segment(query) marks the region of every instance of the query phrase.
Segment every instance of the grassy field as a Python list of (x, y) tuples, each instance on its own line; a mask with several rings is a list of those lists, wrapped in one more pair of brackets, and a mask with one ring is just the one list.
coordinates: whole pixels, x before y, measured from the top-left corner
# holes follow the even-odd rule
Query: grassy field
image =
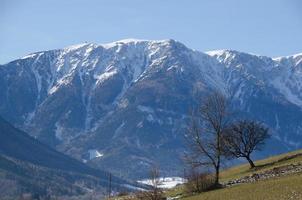
[(255, 169), (251, 170), (248, 164), (238, 166), (227, 169), (221, 172), (221, 176), (220, 177), (222, 182), (223, 182), (234, 179), (253, 174), (254, 173), (263, 171), (271, 169), (277, 167), (283, 166), (300, 162), (302, 162), (302, 150), (297, 150), (299, 151), (296, 151), (271, 157), (266, 159), (260, 160), (256, 162), (255, 163), (257, 167)]
[(212, 191), (203, 193), (199, 195), (188, 197), (182, 199), (189, 200), (287, 200), (292, 199), (297, 200), (302, 199), (302, 174), (294, 175), (285, 177), (272, 179), (250, 184), (243, 184), (227, 188)]
[[(184, 186), (182, 185), (176, 187), (172, 189), (165, 191), (165, 196), (170, 197), (176, 197), (182, 196), (181, 200), (182, 199), (187, 200), (290, 200), (288, 199), (297, 200), (302, 200), (302, 173), (299, 173), (291, 175), (259, 181), (255, 183), (249, 183), (241, 184), (234, 186), (202, 193), (197, 195), (191, 196), (186, 196), (184, 193)], [(225, 170), (221, 172), (221, 182), (225, 182), (231, 180), (272, 169), (278, 167), (289, 165), (291, 164), (302, 163), (302, 150), (280, 155), (257, 161), (255, 163), (257, 167), (251, 171), (248, 164), (244, 165), (236, 166)], [(121, 199), (125, 198), (118, 198)]]
[[(286, 200), (291, 199), (298, 200), (302, 199), (302, 173), (276, 178), (275, 178), (254, 183), (241, 184), (236, 186), (231, 187), (212, 191), (193, 196), (182, 198), (188, 200), (235, 200), (263, 200), (261, 199), (270, 200)], [(249, 165), (243, 165), (231, 168), (226, 170), (221, 173), (221, 180), (226, 181), (238, 178), (255, 173), (268, 170), (277, 167), (284, 166), (297, 163), (302, 163), (302, 150), (280, 155), (262, 160), (256, 162), (257, 168), (253, 170), (249, 170)], [(182, 189), (178, 188), (170, 191), (170, 195), (180, 194)]]

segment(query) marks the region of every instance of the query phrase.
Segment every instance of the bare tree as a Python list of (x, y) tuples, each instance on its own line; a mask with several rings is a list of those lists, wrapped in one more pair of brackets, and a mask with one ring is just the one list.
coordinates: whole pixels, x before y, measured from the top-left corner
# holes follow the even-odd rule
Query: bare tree
[(140, 200), (160, 200), (164, 199), (163, 192), (163, 190), (159, 187), (162, 182), (160, 178), (160, 174), (159, 169), (155, 166), (153, 166), (150, 171), (150, 181), (151, 189), (147, 191), (140, 192), (136, 194), (136, 198)]
[(263, 124), (250, 120), (244, 120), (233, 123), (224, 133), (223, 140), (224, 151), (226, 155), (237, 158), (242, 157), (246, 159), (249, 163), (251, 168), (255, 168), (255, 165), (251, 158), (251, 154), (256, 150), (260, 150), (263, 146), (266, 139), (270, 137), (268, 130)]
[(229, 104), (226, 98), (222, 93), (218, 92), (213, 92), (203, 100), (198, 110), (192, 112), (192, 118), (191, 123), (188, 129), (188, 133), (186, 134), (186, 138), (188, 142), (189, 150), (185, 156), (186, 161), (193, 167), (209, 166), (214, 168), (215, 185), (219, 185), (219, 175), (223, 150), (222, 147), (222, 134), (225, 129), (229, 123), (231, 119), (231, 114), (229, 111)]

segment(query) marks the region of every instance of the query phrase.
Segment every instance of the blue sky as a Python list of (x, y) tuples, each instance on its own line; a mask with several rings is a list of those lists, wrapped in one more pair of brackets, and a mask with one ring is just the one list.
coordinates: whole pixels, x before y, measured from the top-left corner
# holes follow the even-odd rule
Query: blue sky
[(105, 43), (127, 38), (150, 39), (166, 39), (171, 38), (179, 41), (191, 48), (203, 51), (218, 49), (233, 49), (262, 55), (273, 56), (289, 55), (302, 52), (302, 0), (148, 0), (36, 0), (0, 0), (0, 60), (2, 64), (32, 52), (59, 48), (84, 42)]

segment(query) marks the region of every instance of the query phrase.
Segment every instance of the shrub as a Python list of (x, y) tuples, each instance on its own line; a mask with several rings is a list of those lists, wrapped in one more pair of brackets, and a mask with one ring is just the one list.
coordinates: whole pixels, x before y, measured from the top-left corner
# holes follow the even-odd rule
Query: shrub
[(185, 185), (185, 192), (191, 194), (195, 193), (199, 193), (207, 191), (215, 188), (216, 186), (215, 182), (215, 178), (213, 175), (206, 173), (200, 173), (193, 171), (188, 175), (187, 179), (187, 183)]

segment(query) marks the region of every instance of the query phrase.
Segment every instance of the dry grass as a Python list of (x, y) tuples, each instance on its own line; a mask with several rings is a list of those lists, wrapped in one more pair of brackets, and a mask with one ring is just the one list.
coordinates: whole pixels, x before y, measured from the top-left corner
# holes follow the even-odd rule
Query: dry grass
[[(273, 168), (287, 165), (295, 163), (302, 162), (302, 150), (297, 150), (299, 151), (294, 151), (289, 153), (283, 154), (276, 156), (270, 157), (266, 159), (260, 160), (254, 163), (258, 166), (254, 170), (250, 170), (249, 165), (247, 164), (234, 167), (225, 170), (221, 172), (221, 176), (220, 177), (222, 182), (242, 177), (253, 174), (253, 173), (265, 171)], [(300, 156), (294, 157), (292, 156), (298, 155), (301, 154)]]
[(173, 197), (182, 196), (185, 189), (184, 185), (179, 185), (171, 189), (165, 191), (165, 196), (168, 197)]
[[(230, 187), (228, 188), (220, 189), (202, 193), (196, 196), (184, 197), (181, 199), (190, 200), (264, 200), (286, 200), (290, 199), (297, 200), (302, 200), (302, 173), (261, 181), (254, 183), (248, 183)], [(221, 174), (221, 181), (226, 181), (242, 177), (256, 173), (264, 171), (277, 167), (284, 166), (297, 163), (302, 163), (302, 150), (280, 155), (257, 161), (256, 164), (258, 167), (254, 170), (250, 170), (248, 164), (238, 166), (225, 170)], [(180, 185), (176, 187), (169, 190), (165, 191), (165, 196), (170, 197), (182, 196), (184, 192), (184, 185)], [(130, 196), (120, 198), (118, 199), (124, 200), (128, 200)]]
[[(286, 200), (291, 199), (298, 200), (302, 199), (302, 173), (290, 175), (285, 177), (275, 178), (254, 183), (243, 184), (227, 188), (207, 192), (194, 196), (182, 198), (188, 200), (235, 200), (263, 200), (261, 199), (270, 200)], [(297, 151), (272, 157), (262, 160), (256, 162), (257, 168), (254, 170), (250, 170), (248, 165), (243, 165), (231, 168), (226, 170), (221, 173), (221, 180), (226, 181), (238, 178), (258, 172), (265, 171), (277, 167), (284, 166), (297, 163), (302, 163), (302, 150)]]
[(302, 174), (298, 174), (285, 177), (272, 179), (250, 184), (243, 184), (236, 186), (228, 188), (221, 189), (203, 193), (199, 195), (194, 196), (185, 198), (183, 199), (190, 200), (236, 200), (263, 200), (261, 199), (270, 200), (285, 200), (292, 199), (297, 200), (302, 199)]

